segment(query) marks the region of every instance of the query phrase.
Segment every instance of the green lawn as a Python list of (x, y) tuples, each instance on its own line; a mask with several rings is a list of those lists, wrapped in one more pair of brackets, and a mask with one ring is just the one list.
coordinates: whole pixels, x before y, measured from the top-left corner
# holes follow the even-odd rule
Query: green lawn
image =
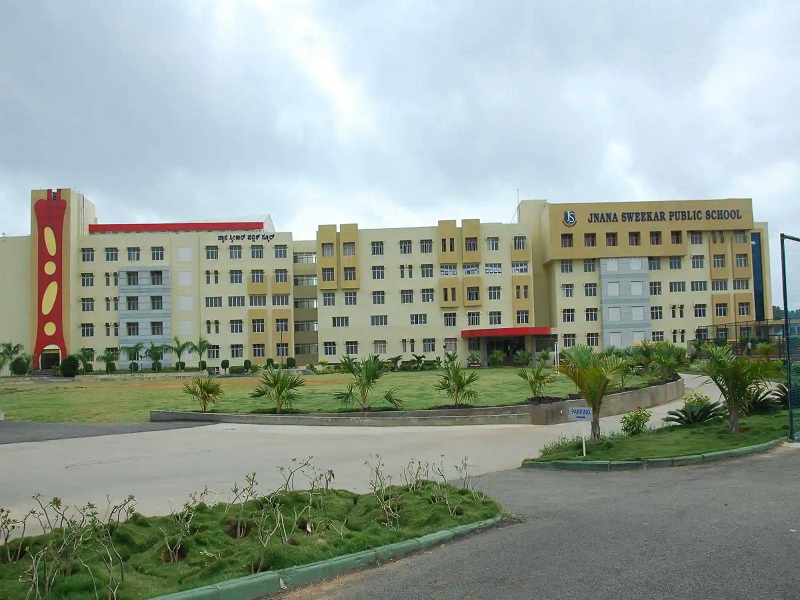
[(772, 414), (755, 415), (741, 419), (742, 433), (736, 434), (729, 433), (727, 420), (718, 420), (707, 423), (688, 426), (669, 426), (641, 436), (625, 437), (620, 436), (602, 440), (596, 444), (587, 444), (587, 456), (583, 458), (580, 439), (563, 444), (555, 450), (545, 449), (537, 460), (542, 461), (565, 460), (632, 460), (701, 454), (763, 443), (788, 435), (788, 412), (783, 410)]
[[(219, 582), (264, 571), (278, 570), (364, 550), (499, 516), (503, 512), (501, 506), (482, 494), (431, 482), (418, 482), (413, 490), (406, 487), (391, 487), (380, 493), (382, 498), (397, 513), (387, 521), (386, 512), (373, 494), (360, 495), (341, 490), (289, 491), (227, 507), (225, 503), (193, 506), (188, 535), (179, 540), (180, 525), (174, 517), (146, 517), (136, 514), (120, 525), (111, 525), (111, 538), (124, 563), (124, 578), (116, 597), (120, 600), (138, 600)], [(31, 584), (25, 582), (24, 572), (31, 564), (31, 557), (42, 551), (58, 555), (65, 568), (57, 575), (50, 593), (41, 596), (46, 600), (86, 600), (95, 598), (95, 584), (100, 598), (106, 598), (109, 575), (99, 556), (99, 540), (108, 541), (108, 536), (93, 534), (73, 552), (69, 544), (63, 549), (63, 529), (49, 535), (12, 540), (7, 549), (0, 545), (0, 598), (25, 599)], [(116, 576), (119, 580), (118, 563), (115, 559)], [(167, 540), (174, 551), (167, 551)], [(100, 519), (106, 507), (100, 507)]]

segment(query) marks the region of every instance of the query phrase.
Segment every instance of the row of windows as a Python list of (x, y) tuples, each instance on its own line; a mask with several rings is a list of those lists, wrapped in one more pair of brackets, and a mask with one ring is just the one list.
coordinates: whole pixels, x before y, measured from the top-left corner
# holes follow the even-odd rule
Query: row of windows
[[(723, 254), (715, 254), (712, 258), (712, 264), (714, 269), (725, 268), (726, 262), (726, 256)], [(705, 267), (705, 255), (691, 255), (691, 267), (697, 269), (701, 269)], [(749, 264), (749, 256), (745, 253), (735, 255), (735, 261), (736, 267), (747, 267)], [(661, 257), (648, 257), (648, 269), (652, 271), (661, 269)], [(671, 270), (682, 269), (682, 257), (678, 256), (673, 256), (669, 258), (669, 266)]]
[[(385, 243), (381, 241), (370, 241), (370, 247), (372, 256), (383, 256), (385, 252)], [(476, 252), (478, 248), (478, 237), (465, 237), (464, 242), (464, 251), (469, 252)], [(419, 242), (420, 254), (433, 254), (433, 239), (421, 239)], [(403, 255), (413, 254), (413, 240), (399, 240), (399, 253)], [(455, 251), (455, 238), (441, 238), (441, 249), (443, 253)], [(356, 256), (356, 242), (343, 242), (342, 247), (342, 255), (347, 256)], [(528, 244), (526, 236), (518, 235), (513, 237), (513, 246), (515, 250), (524, 250)], [(498, 251), (500, 247), (499, 237), (486, 237), (486, 250), (491, 251)], [(334, 243), (321, 243), (322, 257), (333, 257), (335, 253)]]
[[(142, 273), (135, 271), (128, 271), (124, 272), (126, 284), (130, 286), (139, 285), (164, 285), (164, 276), (163, 271), (151, 271)], [(95, 278), (94, 273), (81, 273), (81, 287), (93, 287)], [(111, 286), (113, 281), (113, 286), (118, 286), (120, 281), (119, 273), (105, 273), (105, 282), (106, 286)]]
[[(428, 313), (414, 313), (409, 316), (409, 325), (428, 325)], [(477, 326), (481, 325), (482, 312), (478, 311), (469, 311), (466, 313), (467, 321), (467, 326)], [(442, 316), (444, 326), (449, 327), (457, 327), (457, 313), (453, 312), (444, 312)], [(349, 327), (350, 323), (350, 316), (336, 316), (332, 318), (332, 324), (333, 328)], [(388, 315), (371, 315), (370, 320), (370, 326), (388, 326)], [(516, 310), (516, 324), (530, 324), (530, 311), (526, 310)], [(488, 311), (488, 323), (491, 325), (502, 325), (502, 311)]]
[[(629, 246), (638, 246), (642, 245), (642, 236), (641, 232), (628, 232), (628, 242)], [(607, 232), (605, 238), (606, 247), (615, 247), (619, 245), (619, 235), (615, 232)], [(703, 232), (699, 231), (688, 231), (690, 244), (697, 245), (703, 243)], [(584, 247), (597, 247), (597, 233), (584, 233)], [(569, 248), (574, 246), (574, 237), (572, 233), (563, 233), (561, 236), (561, 246), (565, 248)], [(655, 246), (662, 245), (662, 231), (651, 231), (649, 237), (651, 246)], [(673, 244), (683, 244), (683, 231), (671, 231), (670, 236), (670, 242)], [(734, 231), (734, 243), (746, 243), (747, 239), (746, 232), (742, 231)], [(720, 233), (721, 241), (724, 241), (724, 234)], [(713, 234), (713, 238), (716, 243), (716, 234)]]
[[(631, 321), (645, 321), (645, 306), (632, 306), (631, 311)], [(562, 323), (574, 323), (576, 319), (576, 310), (571, 308), (562, 309)], [(585, 308), (584, 313), (585, 322), (598, 322), (599, 308)], [(621, 320), (621, 307), (608, 307), (608, 321), (615, 322)], [(716, 317), (728, 317), (728, 303), (716, 303), (714, 307)], [(664, 311), (662, 306), (650, 306), (650, 320), (659, 320), (663, 318)], [(707, 318), (707, 304), (695, 304), (694, 309), (694, 317), (699, 318)], [(738, 302), (738, 315), (744, 317), (751, 315), (750, 302)], [(672, 305), (672, 318), (684, 318), (684, 305)]]
[[(150, 327), (149, 336), (164, 336), (164, 321), (152, 321), (148, 323)], [(127, 336), (131, 337), (140, 335), (140, 322), (127, 322), (125, 325), (125, 332)], [(81, 333), (81, 337), (86, 338), (94, 337), (95, 333), (95, 325), (92, 323), (81, 323), (80, 327)], [(105, 323), (106, 336), (119, 336), (119, 323)]]
[[(733, 290), (738, 291), (745, 291), (750, 289), (750, 279), (733, 279)], [(693, 292), (706, 292), (708, 289), (708, 281), (702, 280), (690, 282), (690, 290)], [(728, 291), (728, 280), (711, 280), (711, 290), (715, 292)], [(679, 281), (677, 282), (669, 282), (669, 291), (673, 293), (682, 292), (686, 292), (686, 282)], [(649, 286), (650, 296), (662, 295), (662, 282), (650, 282)]]
[[(248, 296), (250, 307), (264, 307), (268, 305), (266, 294), (252, 294)], [(223, 307), (223, 296), (209, 296), (205, 298), (205, 308), (219, 308)], [(272, 306), (289, 306), (289, 294), (273, 294), (271, 302)], [(245, 296), (228, 296), (228, 307), (240, 307), (245, 306)]]
[[(164, 246), (155, 246), (150, 248), (151, 261), (163, 261), (165, 258)], [(141, 260), (141, 247), (127, 247), (127, 260), (130, 262), (137, 262)], [(117, 262), (119, 259), (119, 250), (115, 247), (109, 247), (105, 249), (105, 260), (108, 262)], [(81, 248), (81, 258), (82, 262), (95, 262), (95, 248)]]
[[(400, 292), (400, 302), (404, 305), (415, 301), (416, 290), (403, 288)], [(435, 302), (435, 288), (423, 288), (420, 292), (420, 298), (423, 303)], [(481, 301), (481, 289), (476, 286), (468, 286), (466, 292), (468, 301)], [(442, 301), (457, 301), (457, 287), (442, 288)], [(323, 291), (322, 296), (323, 306), (327, 307), (336, 306), (336, 292)], [(358, 291), (344, 291), (344, 305), (358, 305)], [(386, 291), (372, 291), (372, 305), (386, 305)], [(502, 296), (501, 286), (488, 286), (487, 291), (488, 300), (500, 300)], [(517, 299), (529, 297), (529, 285), (516, 285), (515, 292)]]

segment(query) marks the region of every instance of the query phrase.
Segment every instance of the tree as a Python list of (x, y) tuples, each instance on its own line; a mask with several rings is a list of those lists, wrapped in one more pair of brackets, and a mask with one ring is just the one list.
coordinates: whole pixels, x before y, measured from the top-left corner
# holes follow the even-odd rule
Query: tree
[(469, 370), (465, 368), (457, 361), (449, 361), (444, 364), (444, 373), (438, 376), (439, 380), (434, 386), (435, 389), (446, 394), (451, 400), (454, 406), (460, 406), (467, 402), (472, 402), (476, 400), (478, 396), (474, 386), (479, 378), (478, 372), (474, 370)]
[(182, 370), (182, 361), (181, 359), (182, 355), (189, 352), (192, 342), (187, 341), (183, 343), (176, 335), (173, 340), (173, 343), (170, 347), (170, 351), (174, 353), (177, 357), (176, 366), (178, 370)]
[(413, 365), (416, 370), (422, 370), (424, 365), (425, 355), (413, 354), (412, 352), (413, 361)]
[(128, 361), (131, 362), (137, 361), (145, 346), (143, 342), (136, 342), (130, 346), (121, 348), (120, 351), (125, 354)]
[(94, 350), (91, 348), (81, 348), (78, 352), (74, 354), (74, 355), (80, 363), (81, 367), (82, 374), (87, 374), (87, 368), (90, 372), (91, 368), (91, 364), (94, 359)]
[(224, 394), (222, 387), (219, 381), (209, 378), (197, 377), (190, 382), (185, 383), (183, 387), (183, 392), (191, 397), (200, 404), (202, 412), (207, 412), (208, 404), (216, 404)]
[(757, 344), (757, 352), (763, 360), (769, 360), (771, 356), (775, 350), (777, 344), (766, 342), (761, 343)]
[(24, 347), (22, 344), (11, 342), (4, 342), (0, 344), (0, 372), (7, 365), (8, 365), (23, 351)]
[(524, 367), (530, 365), (533, 358), (532, 354), (526, 350), (520, 349), (515, 353), (514, 358), (514, 362), (519, 365)]
[(517, 375), (527, 382), (529, 386), (532, 398), (541, 397), (547, 386), (551, 385), (558, 378), (553, 371), (546, 367), (544, 363), (539, 362), (529, 371), (524, 368), (517, 369)]
[(284, 407), (291, 408), (293, 404), (297, 399), (299, 395), (297, 390), (301, 387), (305, 385), (305, 379), (298, 375), (293, 374), (280, 368), (267, 367), (267, 369), (263, 372), (259, 383), (250, 395), (251, 398), (265, 398), (270, 402), (275, 405), (276, 414), (280, 414)]
[(151, 362), (153, 370), (159, 370), (160, 366), (160, 361), (162, 361), (164, 353), (170, 350), (170, 346), (167, 344), (156, 344), (151, 341), (150, 346), (145, 349), (144, 354)]
[(402, 360), (402, 355), (398, 355), (387, 358), (387, 362), (391, 364), (390, 371), (397, 371)]
[(652, 353), (652, 366), (656, 370), (663, 381), (668, 381), (675, 378), (680, 368), (684, 366), (687, 362), (687, 349), (666, 341), (661, 341), (653, 344)]
[(102, 354), (95, 357), (95, 360), (98, 362), (104, 363), (106, 373), (110, 373), (115, 360), (117, 360), (117, 355), (114, 351), (106, 349)]
[[(354, 380), (348, 387), (346, 391), (334, 393), (334, 397), (344, 405), (348, 405), (356, 402), (362, 411), (368, 410), (373, 402), (370, 397), (378, 380), (385, 375), (388, 371), (385, 365), (380, 359), (378, 355), (371, 355), (360, 361), (349, 356), (343, 356), (341, 363), (341, 367), (353, 376)], [(392, 388), (379, 398), (397, 408), (402, 404), (402, 400), (396, 396), (396, 389)]]
[(210, 345), (209, 341), (201, 337), (195, 342), (189, 342), (188, 348), (190, 353), (198, 353), (198, 366), (203, 360), (203, 356), (207, 351)]
[(538, 361), (546, 365), (550, 359), (552, 354), (550, 348), (544, 348), (539, 351), (538, 357)]
[(60, 372), (63, 377), (68, 377), (73, 378), (77, 374), (81, 364), (78, 356), (73, 354), (66, 357), (60, 362)]
[(778, 362), (765, 360), (752, 361), (746, 356), (736, 357), (729, 346), (711, 346), (706, 350), (708, 358), (699, 362), (697, 367), (699, 372), (707, 376), (710, 381), (716, 384), (725, 402), (728, 413), (730, 433), (739, 433), (739, 418), (740, 412), (745, 412), (755, 393), (767, 387), (767, 378), (780, 375), (780, 367)]
[(600, 435), (599, 419), (604, 397), (614, 388), (615, 370), (619, 366), (608, 362), (607, 358), (597, 354), (589, 346), (579, 345), (562, 351), (561, 362), (556, 366), (556, 370), (570, 379), (574, 383), (592, 411), (591, 435), (592, 441), (599, 441)]
[(489, 364), (493, 367), (497, 367), (501, 365), (505, 358), (505, 353), (499, 349), (495, 349), (489, 354), (488, 359)]

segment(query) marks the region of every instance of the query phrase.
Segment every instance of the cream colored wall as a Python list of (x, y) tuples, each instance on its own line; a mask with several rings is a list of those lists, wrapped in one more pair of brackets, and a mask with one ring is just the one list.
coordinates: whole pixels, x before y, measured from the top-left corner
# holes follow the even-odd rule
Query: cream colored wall
[(2, 314), (0, 321), (0, 341), (5, 342), (22, 343), (26, 352), (31, 352), (33, 347), (30, 303), (31, 277), (31, 236), (26, 236), (0, 238), (0, 281), (4, 282), (4, 292), (0, 297), (0, 310)]

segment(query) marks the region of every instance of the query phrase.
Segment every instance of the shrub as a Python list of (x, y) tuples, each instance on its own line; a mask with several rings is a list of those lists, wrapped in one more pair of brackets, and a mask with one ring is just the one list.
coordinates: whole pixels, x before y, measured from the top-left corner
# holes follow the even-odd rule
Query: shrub
[(105, 367), (107, 373), (115, 373), (117, 370), (116, 364), (113, 362), (108, 362), (110, 363), (106, 363)]
[(514, 356), (514, 362), (518, 365), (522, 366), (526, 366), (530, 364), (534, 356), (529, 352), (525, 350), (518, 350)]
[(543, 363), (545, 364), (550, 360), (551, 356), (551, 350), (547, 348), (543, 348), (543, 349), (539, 351), (538, 360), (538, 361)]
[(200, 360), (198, 365), (200, 371), (205, 371), (207, 367), (207, 364), (205, 360)]
[(623, 415), (621, 419), (622, 427), (622, 432), (626, 435), (631, 436), (640, 435), (645, 432), (650, 419), (652, 415), (651, 411), (639, 406), (634, 410)]
[(771, 391), (764, 389), (757, 389), (751, 398), (746, 409), (746, 414), (763, 414), (777, 411), (781, 408), (781, 404)]
[(299, 396), (297, 389), (305, 385), (305, 381), (300, 375), (293, 375), (282, 369), (277, 369), (269, 368), (262, 375), (259, 384), (250, 395), (251, 398), (265, 398), (271, 403), (275, 405), (276, 413), (280, 414), (284, 408), (291, 408), (293, 404)]
[(678, 425), (689, 425), (706, 422), (715, 419), (724, 417), (727, 413), (726, 408), (719, 402), (709, 402), (705, 403), (693, 404), (684, 405), (683, 409), (669, 411), (663, 421), (666, 423), (674, 423)]
[(687, 406), (697, 406), (712, 403), (711, 398), (696, 391), (692, 391), (683, 397), (684, 402), (683, 406), (684, 410)]
[(502, 350), (497, 349), (492, 351), (489, 355), (488, 360), (489, 364), (493, 367), (497, 367), (501, 365), (504, 361), (505, 355)]
[(517, 375), (528, 383), (532, 397), (536, 398), (542, 396), (545, 388), (555, 382), (557, 376), (553, 371), (546, 367), (544, 363), (540, 362), (534, 368), (529, 371), (523, 368), (518, 369)]
[[(74, 356), (66, 356), (62, 361), (60, 365), (60, 372), (63, 377), (74, 377), (79, 372), (81, 364), (79, 360)], [(13, 362), (12, 367), (13, 369)]]
[(252, 364), (251, 360), (247, 359), (245, 359), (243, 365), (245, 366), (243, 367), (245, 372), (250, 372), (251, 370)]
[(94, 372), (93, 371), (93, 366), (91, 363), (88, 363), (83, 367), (85, 375), (86, 374)]
[(286, 360), (286, 364), (288, 368), (295, 368), (296, 366), (296, 361), (295, 357), (288, 357)]
[(138, 362), (134, 361), (129, 364), (129, 370), (133, 373), (135, 373), (139, 371), (139, 366)]
[(229, 367), (228, 372), (233, 375), (238, 375), (246, 373), (246, 370), (244, 366), (243, 366), (234, 365)]
[(790, 396), (788, 388), (786, 384), (782, 383), (777, 386), (772, 392), (773, 397), (778, 403), (782, 408), (789, 408), (789, 400)]
[(270, 368), (274, 368), (275, 365), (274, 360), (272, 357), (266, 359), (266, 366)]
[(207, 378), (197, 377), (190, 383), (185, 383), (183, 387), (183, 392), (190, 396), (199, 403), (202, 411), (206, 412), (209, 404), (215, 404), (224, 394), (221, 384), (218, 380)]
[(160, 372), (162, 369), (162, 365), (160, 361), (156, 360), (152, 362), (152, 370), (155, 372)]
[(178, 371), (184, 371), (186, 367), (186, 365), (184, 361), (179, 361), (175, 363), (175, 370)]
[(223, 359), (221, 362), (221, 367), (223, 370), (223, 371), (227, 373), (227, 371), (230, 365), (230, 363), (228, 359)]

